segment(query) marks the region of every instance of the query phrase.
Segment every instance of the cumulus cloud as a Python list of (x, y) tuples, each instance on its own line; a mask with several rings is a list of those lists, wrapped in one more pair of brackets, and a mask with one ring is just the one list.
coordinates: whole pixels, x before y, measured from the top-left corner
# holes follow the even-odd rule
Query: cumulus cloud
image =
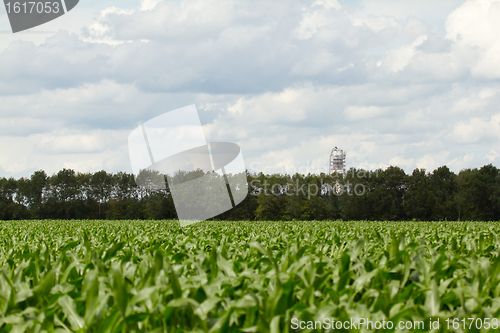
[(366, 56), (369, 48), (396, 37), (402, 27), (398, 21), (389, 26), (372, 28), (368, 25), (355, 24), (349, 14), (343, 10), (337, 2), (309, 2), (293, 5), (286, 1), (249, 3), (245, 1), (215, 1), (194, 1), (145, 3), (138, 9), (123, 9), (115, 6), (103, 9), (95, 22), (83, 30), (83, 37), (61, 32), (49, 38), (41, 46), (20, 42), (12, 43), (1, 55), (0, 74), (13, 83), (2, 88), (8, 93), (14, 93), (18, 90), (38, 87), (55, 88), (108, 79), (123, 83), (135, 83), (142, 90), (159, 92), (260, 93), (268, 91), (279, 91), (295, 84), (310, 82), (321, 84), (359, 84), (367, 74)]
[(4, 175), (26, 175), (33, 170), (44, 168), (51, 173), (65, 166), (86, 172), (103, 168), (110, 171), (129, 170), (126, 135), (139, 124), (164, 112), (195, 103), (198, 107), (208, 141), (231, 141), (239, 144), (250, 169), (319, 171), (326, 166), (330, 150), (335, 145), (347, 150), (348, 166), (371, 168), (401, 165), (408, 173), (417, 166), (430, 170), (446, 163), (455, 170), (500, 162), (500, 117), (497, 106), (500, 102), (500, 87), (495, 81), (500, 75), (499, 61), (500, 1), (489, 0), (443, 1), (398, 2), (383, 0), (369, 1), (359, 0), (357, 5), (341, 5), (337, 0), (280, 1), (224, 1), (208, 0), (180, 1), (140, 0), (131, 8), (118, 3), (103, 4), (92, 20), (77, 32), (60, 30), (38, 44), (18, 39), (0, 51), (0, 143), (7, 148), (0, 152), (0, 168)]
[(382, 116), (387, 112), (386, 108), (375, 106), (367, 106), (369, 107), (361, 106), (349, 106), (344, 110), (345, 115), (348, 120), (362, 120), (369, 119)]
[(140, 10), (150, 10), (154, 9), (157, 4), (162, 2), (162, 0), (141, 0), (140, 6)]
[(481, 118), (474, 117), (466, 121), (462, 121), (455, 125), (455, 127), (451, 135), (454, 140), (459, 143), (476, 143), (480, 141), (500, 140), (500, 112), (489, 119), (486, 120)]
[(0, 136), (0, 140), (3, 145), (0, 162), (0, 167), (5, 173), (1, 176), (28, 177), (33, 172), (40, 169), (44, 170), (50, 175), (64, 168), (71, 168), (81, 172), (88, 172), (101, 170), (116, 171), (127, 171), (131, 170), (126, 148), (120, 143), (127, 138), (129, 131), (90, 131), (82, 132), (54, 131), (45, 133), (31, 135), (24, 137)]
[(33, 135), (32, 139), (36, 142), (35, 147), (39, 152), (49, 154), (77, 154), (100, 153), (118, 145), (124, 140), (126, 131), (121, 132), (106, 130), (108, 131), (97, 130), (75, 133), (75, 131), (69, 131), (65, 130)]

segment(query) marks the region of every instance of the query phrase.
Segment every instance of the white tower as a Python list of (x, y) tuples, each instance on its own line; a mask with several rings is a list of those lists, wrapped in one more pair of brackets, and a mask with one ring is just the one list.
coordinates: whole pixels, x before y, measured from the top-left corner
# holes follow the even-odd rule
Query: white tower
[(345, 175), (345, 166), (346, 154), (344, 150), (340, 149), (336, 147), (332, 149), (330, 157), (330, 162), (329, 173), (331, 174), (335, 172), (341, 172)]

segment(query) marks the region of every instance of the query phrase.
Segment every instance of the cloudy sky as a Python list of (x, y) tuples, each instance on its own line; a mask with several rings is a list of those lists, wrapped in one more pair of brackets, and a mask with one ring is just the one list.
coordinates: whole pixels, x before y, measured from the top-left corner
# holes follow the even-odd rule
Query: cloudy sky
[(397, 164), (409, 173), (416, 167), (431, 170), (446, 164), (455, 172), (467, 167), (480, 167), (486, 164), (500, 165), (500, 0), (326, 0), (298, 1), (280, 0), (106, 1), (81, 0), (77, 7), (60, 18), (22, 33), (12, 34), (5, 8), (0, 8), (0, 176), (28, 177), (34, 170), (44, 169), (51, 174), (63, 168), (72, 168), (78, 171), (131, 171), (127, 145), (128, 135), (138, 124), (168, 111), (192, 104), (197, 105), (207, 140), (236, 142), (241, 147), (249, 171), (320, 171), (326, 168), (331, 148), (338, 146), (347, 150), (347, 166), (373, 169)]

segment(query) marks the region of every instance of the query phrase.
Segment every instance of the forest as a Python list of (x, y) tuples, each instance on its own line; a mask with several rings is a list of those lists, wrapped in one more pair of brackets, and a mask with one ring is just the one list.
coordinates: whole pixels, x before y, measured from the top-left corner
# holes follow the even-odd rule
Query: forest
[[(350, 168), (345, 175), (339, 174), (328, 175), (322, 174), (252, 174), (247, 171), (247, 182), (249, 194), (237, 207), (214, 218), (218, 220), (378, 220), (451, 221), (456, 220), (489, 221), (500, 220), (500, 169), (490, 164), (480, 168), (463, 169), (457, 175), (444, 165), (431, 172), (417, 168), (410, 175), (397, 166), (372, 171)], [(0, 178), (0, 220), (54, 219), (177, 219), (174, 202), (167, 183), (164, 189), (145, 188), (137, 186), (134, 175), (123, 172), (113, 174), (103, 171), (92, 173), (80, 173), (70, 169), (64, 169), (50, 176), (42, 170), (36, 171), (28, 178)], [(191, 178), (200, 177), (200, 171), (192, 173)]]

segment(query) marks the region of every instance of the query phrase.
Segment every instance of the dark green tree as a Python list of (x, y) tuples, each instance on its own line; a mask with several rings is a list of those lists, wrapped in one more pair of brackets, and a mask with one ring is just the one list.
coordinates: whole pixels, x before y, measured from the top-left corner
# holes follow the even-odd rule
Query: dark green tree
[(426, 172), (425, 169), (420, 169), (416, 168), (408, 179), (408, 187), (404, 197), (404, 204), (406, 215), (414, 219), (428, 221), (432, 219), (433, 213), (433, 209), (435, 206), (436, 200), (432, 188), (430, 177)]

